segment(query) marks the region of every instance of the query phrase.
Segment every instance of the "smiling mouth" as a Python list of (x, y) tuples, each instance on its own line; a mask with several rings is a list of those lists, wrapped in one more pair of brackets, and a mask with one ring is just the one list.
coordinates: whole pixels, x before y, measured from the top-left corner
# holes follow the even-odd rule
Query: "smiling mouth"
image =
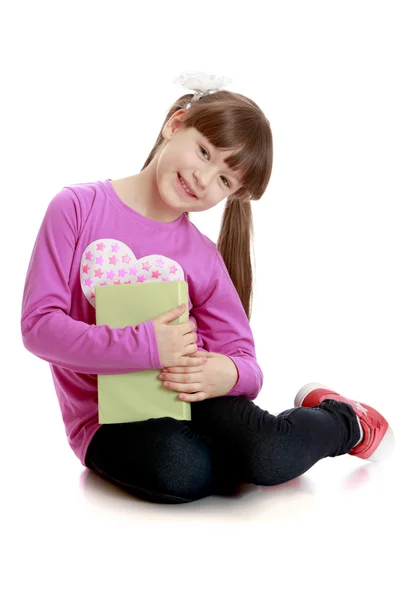
[(197, 197), (191, 190), (186, 181), (182, 178), (180, 174), (178, 172), (178, 179), (180, 184), (182, 188), (187, 194), (189, 196), (197, 198)]

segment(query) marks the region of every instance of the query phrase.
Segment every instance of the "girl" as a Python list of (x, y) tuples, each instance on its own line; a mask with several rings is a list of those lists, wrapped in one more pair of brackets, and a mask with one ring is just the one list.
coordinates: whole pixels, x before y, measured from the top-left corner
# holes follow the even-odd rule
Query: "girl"
[[(241, 481), (266, 486), (279, 484), (300, 476), (320, 459), (348, 453), (364, 459), (381, 460), (393, 447), (393, 433), (384, 417), (371, 407), (349, 399), (319, 384), (307, 384), (296, 394), (295, 407), (273, 416), (253, 402), (262, 388), (263, 374), (257, 360), (250, 325), (252, 278), (250, 255), (252, 217), (250, 201), (262, 198), (271, 175), (273, 150), (270, 123), (256, 103), (242, 95), (224, 90), (214, 80), (214, 87), (181, 96), (170, 109), (154, 146), (140, 173), (118, 180), (108, 180), (64, 187), (50, 202), (39, 231), (28, 268), (23, 297), (21, 326), (23, 342), (28, 351), (49, 362), (70, 446), (84, 465), (135, 495), (154, 502), (173, 503), (189, 502), (214, 494), (232, 492)], [(175, 326), (168, 325), (183, 312), (182, 306), (141, 324), (118, 329), (95, 325), (95, 285), (132, 282), (138, 269), (149, 269), (156, 254), (153, 277), (161, 279), (181, 269), (189, 285), (189, 321)], [(132, 423), (99, 425), (97, 410), (97, 374), (125, 373), (145, 369), (163, 369), (159, 377), (165, 386), (179, 393), (179, 400), (192, 403), (192, 421), (161, 418)], [(207, 210), (227, 198), (217, 246), (190, 222), (189, 212)]]

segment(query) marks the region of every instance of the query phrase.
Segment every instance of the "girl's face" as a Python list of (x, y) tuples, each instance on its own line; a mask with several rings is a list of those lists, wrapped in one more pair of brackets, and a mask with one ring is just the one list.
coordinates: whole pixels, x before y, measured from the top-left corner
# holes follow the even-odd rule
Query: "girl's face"
[[(238, 173), (228, 168), (224, 160), (231, 152), (220, 150), (211, 145), (205, 137), (194, 128), (183, 128), (182, 123), (182, 115), (186, 110), (180, 110), (164, 125), (163, 134), (166, 143), (159, 155), (157, 167), (157, 183), (160, 195), (164, 202), (181, 213), (203, 211), (214, 206), (240, 188), (241, 184)], [(195, 195), (187, 193), (182, 185), (181, 176)]]

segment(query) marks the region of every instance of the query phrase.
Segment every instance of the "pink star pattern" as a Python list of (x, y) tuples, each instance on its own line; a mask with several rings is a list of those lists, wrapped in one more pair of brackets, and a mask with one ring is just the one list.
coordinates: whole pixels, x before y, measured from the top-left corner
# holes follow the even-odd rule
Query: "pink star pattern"
[[(82, 255), (81, 264), (81, 285), (83, 293), (91, 304), (95, 307), (95, 294), (96, 286), (129, 284), (138, 283), (149, 283), (157, 281), (172, 281), (185, 279), (182, 267), (177, 263), (168, 257), (154, 254), (137, 258), (132, 250), (124, 242), (113, 239), (98, 239), (87, 246)], [(110, 264), (109, 270), (101, 269)]]
[(149, 271), (148, 270), (150, 269), (151, 265), (152, 264), (148, 261), (147, 261), (143, 263), (142, 264), (142, 269)]

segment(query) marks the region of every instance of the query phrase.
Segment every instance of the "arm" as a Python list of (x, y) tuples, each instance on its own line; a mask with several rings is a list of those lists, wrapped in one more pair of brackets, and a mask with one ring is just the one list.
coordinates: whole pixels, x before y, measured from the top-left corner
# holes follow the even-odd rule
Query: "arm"
[(191, 312), (196, 319), (201, 337), (207, 351), (222, 354), (230, 358), (236, 367), (238, 376), (235, 386), (226, 395), (244, 395), (252, 400), (256, 398), (262, 388), (263, 380), (263, 374), (257, 362), (253, 336), (245, 311), (220, 253), (216, 250), (215, 262), (210, 274), (210, 282), (207, 290), (196, 305), (193, 305)]
[(90, 325), (71, 317), (71, 293), (69, 282), (72, 262), (82, 220), (80, 203), (73, 193), (65, 188), (50, 202), (38, 233), (28, 268), (22, 299), (21, 330), (24, 347), (40, 358), (58, 366), (82, 373), (95, 374), (115, 374), (147, 369), (163, 368), (159, 361), (156, 337), (152, 321), (123, 328), (112, 328), (106, 325)]

